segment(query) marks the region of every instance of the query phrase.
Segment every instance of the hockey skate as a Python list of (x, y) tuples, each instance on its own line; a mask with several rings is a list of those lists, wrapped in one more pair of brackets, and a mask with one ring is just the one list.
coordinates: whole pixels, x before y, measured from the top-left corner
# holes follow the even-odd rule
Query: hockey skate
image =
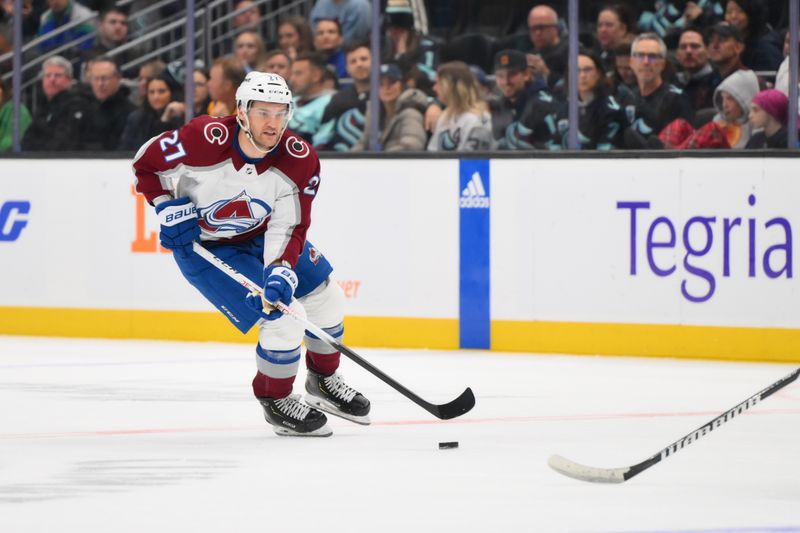
[(330, 376), (325, 376), (309, 370), (305, 385), (307, 393), (304, 402), (318, 409), (362, 425), (369, 425), (371, 421), (368, 416), (370, 409), (370, 402), (360, 393), (345, 383), (341, 375), (336, 373)]
[(276, 434), (284, 436), (325, 437), (331, 436), (332, 432), (326, 424), (327, 418), (323, 413), (300, 402), (300, 395), (294, 394), (281, 399), (263, 398), (257, 398), (263, 408), (266, 421), (271, 424)]

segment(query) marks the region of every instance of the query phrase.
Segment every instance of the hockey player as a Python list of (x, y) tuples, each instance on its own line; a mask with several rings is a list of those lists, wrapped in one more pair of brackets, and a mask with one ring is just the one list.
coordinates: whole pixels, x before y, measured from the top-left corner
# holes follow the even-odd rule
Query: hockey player
[[(310, 222), (311, 205), (320, 185), (320, 163), (314, 150), (298, 136), (286, 129), (293, 112), (292, 95), (284, 79), (275, 73), (250, 72), (236, 91), (237, 116), (218, 118), (201, 115), (179, 129), (152, 138), (140, 148), (133, 163), (137, 190), (154, 206), (161, 222), (160, 239), (162, 246), (171, 249), (182, 274), (244, 334), (257, 324), (260, 338), (256, 349), (257, 372), (253, 382), (253, 392), (262, 406), (265, 417), (279, 435), (308, 436), (330, 436), (323, 410), (361, 424), (369, 424), (370, 403), (364, 396), (346, 384), (337, 370), (341, 354), (272, 306), (280, 300), (340, 340), (343, 334), (343, 295), (338, 284), (329, 278), (332, 268), (323, 255), (305, 239)], [(255, 296), (192, 251), (195, 239), (250, 279), (263, 280), (264, 297)], [(299, 367), (301, 339), (306, 344), (306, 404), (290, 392)]]

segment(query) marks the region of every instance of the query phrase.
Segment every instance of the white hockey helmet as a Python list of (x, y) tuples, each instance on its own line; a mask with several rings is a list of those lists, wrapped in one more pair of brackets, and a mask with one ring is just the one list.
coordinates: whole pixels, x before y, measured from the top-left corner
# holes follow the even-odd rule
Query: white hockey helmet
[(235, 97), (237, 106), (245, 112), (248, 111), (252, 102), (257, 101), (284, 104), (288, 106), (289, 112), (287, 118), (287, 122), (291, 119), (294, 109), (294, 104), (292, 94), (284, 78), (277, 74), (254, 71), (250, 71), (237, 89)]

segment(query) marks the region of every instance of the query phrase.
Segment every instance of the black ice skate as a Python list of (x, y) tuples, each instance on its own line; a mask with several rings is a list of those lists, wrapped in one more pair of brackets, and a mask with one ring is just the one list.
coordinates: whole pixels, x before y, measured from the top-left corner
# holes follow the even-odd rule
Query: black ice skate
[(327, 377), (309, 370), (305, 385), (307, 393), (304, 402), (316, 408), (357, 423), (365, 425), (370, 424), (369, 414), (370, 408), (370, 402), (360, 393), (346, 384), (341, 376), (337, 373)]
[(325, 415), (319, 411), (300, 402), (300, 397), (297, 393), (280, 399), (264, 398), (257, 398), (263, 407), (265, 419), (271, 424), (276, 434), (283, 436), (327, 437), (332, 435), (332, 431), (326, 425), (327, 419)]

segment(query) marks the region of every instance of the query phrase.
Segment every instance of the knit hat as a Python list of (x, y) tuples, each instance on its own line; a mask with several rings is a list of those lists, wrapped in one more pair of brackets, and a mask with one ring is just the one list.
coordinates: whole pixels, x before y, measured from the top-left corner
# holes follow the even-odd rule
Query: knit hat
[(772, 89), (767, 89), (756, 94), (752, 101), (753, 104), (757, 105), (783, 125), (787, 125), (788, 115), (788, 107), (789, 101), (785, 94), (778, 90)]
[(388, 0), (386, 9), (387, 25), (392, 26), (406, 28), (414, 28), (414, 15), (410, 3), (406, 0)]

